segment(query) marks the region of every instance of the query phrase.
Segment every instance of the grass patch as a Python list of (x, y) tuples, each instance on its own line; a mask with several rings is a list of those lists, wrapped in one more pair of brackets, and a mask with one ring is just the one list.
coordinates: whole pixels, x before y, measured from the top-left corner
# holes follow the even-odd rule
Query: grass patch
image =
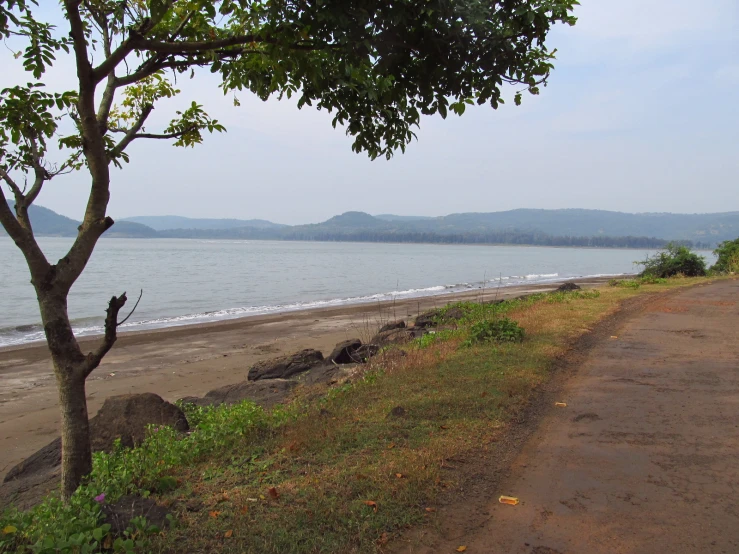
[[(123, 541), (114, 544), (100, 521), (100, 507), (94, 498), (105, 492), (107, 502), (129, 492), (152, 495), (172, 509), (177, 524), (165, 532), (143, 528), (134, 531), (134, 551), (179, 552), (186, 543), (188, 552), (372, 552), (407, 527), (423, 523), (438, 493), (455, 484), (441, 473), (445, 460), (488, 445), (527, 404), (537, 386), (548, 379), (553, 360), (564, 355), (574, 340), (616, 309), (622, 300), (644, 291), (665, 290), (702, 281), (698, 278), (640, 283), (640, 289), (616, 287), (600, 290), (536, 294), (523, 299), (487, 304), (460, 303), (445, 307), (463, 312), (455, 325), (415, 341), (405, 357), (389, 356), (372, 359), (359, 381), (332, 389), (321, 399), (310, 401), (310, 390), (287, 408), (266, 412), (249, 403), (212, 409), (185, 408), (194, 432), (182, 438), (167, 428), (155, 430), (140, 448), (96, 455), (91, 479), (66, 508), (53, 498), (29, 513), (8, 512), (0, 521), (0, 530), (14, 528), (11, 533), (0, 534), (0, 552), (99, 552), (105, 545), (122, 552), (128, 551)], [(524, 341), (471, 341), (473, 330), (502, 320), (526, 331)], [(83, 545), (58, 547), (72, 536)], [(49, 536), (59, 544), (42, 545)]]

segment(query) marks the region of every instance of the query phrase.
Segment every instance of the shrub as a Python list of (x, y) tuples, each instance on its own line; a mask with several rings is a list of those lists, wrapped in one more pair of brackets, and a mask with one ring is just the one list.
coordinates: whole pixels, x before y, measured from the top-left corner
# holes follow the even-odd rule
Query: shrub
[(644, 269), (640, 275), (642, 277), (666, 278), (675, 276), (679, 274), (687, 277), (706, 276), (706, 270), (705, 259), (693, 252), (686, 246), (675, 243), (669, 243), (663, 250), (641, 262), (635, 262), (639, 265), (643, 265)]
[(470, 331), (470, 343), (491, 342), (520, 342), (523, 340), (525, 333), (524, 329), (519, 326), (518, 323), (506, 317), (488, 321), (481, 321), (472, 325)]
[(725, 241), (718, 245), (718, 249), (714, 250), (714, 254), (719, 258), (711, 269), (716, 272), (723, 273), (739, 273), (739, 238), (732, 241)]
[(641, 286), (642, 282), (641, 280), (633, 280), (615, 279), (611, 279), (608, 284), (613, 287), (630, 288), (637, 289)]
[(653, 284), (662, 284), (667, 283), (667, 279), (653, 276), (651, 275), (646, 275), (639, 278), (639, 283), (646, 285)]
[(268, 414), (251, 402), (211, 408), (201, 408), (190, 405), (183, 406), (194, 430), (185, 436), (168, 427), (151, 426), (147, 437), (141, 445), (132, 449), (121, 447), (119, 440), (112, 453), (98, 452), (93, 455), (93, 471), (66, 505), (55, 495), (50, 496), (37, 506), (26, 512), (11, 509), (0, 515), (0, 552), (47, 554), (80, 554), (102, 552), (146, 552), (147, 536), (156, 534), (160, 530), (146, 524), (145, 520), (132, 521), (132, 526), (124, 536), (115, 538), (110, 534), (110, 525), (102, 523), (101, 503), (113, 503), (125, 494), (149, 495), (152, 491), (162, 493), (177, 487), (177, 480), (171, 475), (173, 468), (191, 465), (214, 453), (226, 455), (232, 452), (245, 453), (252, 438), (257, 434), (277, 427), (294, 416), (289, 410), (274, 409)]

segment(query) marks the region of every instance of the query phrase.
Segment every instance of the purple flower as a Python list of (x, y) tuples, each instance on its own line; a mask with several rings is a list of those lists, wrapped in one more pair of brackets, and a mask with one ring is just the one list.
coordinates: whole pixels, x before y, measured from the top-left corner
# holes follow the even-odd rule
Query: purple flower
[(105, 493), (101, 493), (101, 494), (95, 497), (94, 498), (95, 501), (101, 504), (104, 503), (105, 499)]
[(154, 427), (153, 430), (153, 432), (156, 432), (154, 433), (158, 432), (159, 428), (158, 427)]

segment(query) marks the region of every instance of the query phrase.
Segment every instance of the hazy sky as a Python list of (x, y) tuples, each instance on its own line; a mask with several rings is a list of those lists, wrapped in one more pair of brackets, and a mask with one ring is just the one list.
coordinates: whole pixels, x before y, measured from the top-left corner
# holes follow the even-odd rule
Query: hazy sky
[[(129, 150), (133, 162), (113, 174), (112, 197), (108, 212), (114, 217), (173, 214), (195, 217), (264, 218), (283, 223), (317, 222), (347, 210), (414, 215), (437, 215), (469, 211), (495, 211), (519, 208), (589, 208), (636, 212), (652, 211), (703, 212), (739, 210), (739, 1), (730, 0), (581, 0), (576, 27), (557, 27), (547, 44), (559, 49), (555, 72), (540, 97), (526, 96), (521, 108), (508, 104), (497, 112), (488, 107), (469, 108), (463, 117), (426, 117), (406, 154), (375, 161), (351, 151), (351, 139), (330, 126), (330, 115), (307, 107), (299, 111), (293, 102), (262, 101), (240, 94), (241, 108), (234, 107), (232, 96), (224, 97), (211, 75), (178, 83), (183, 92), (179, 99), (156, 109), (154, 122), (165, 122), (175, 108), (195, 99), (228, 128), (227, 134), (206, 137), (205, 144), (195, 149), (178, 149), (160, 141), (138, 141)], [(84, 172), (51, 181), (37, 202), (70, 217), (81, 219), (90, 182)], [(0, 52), (2, 88), (26, 79), (7, 50)], [(49, 77), (50, 84), (69, 83), (74, 71), (66, 59)]]

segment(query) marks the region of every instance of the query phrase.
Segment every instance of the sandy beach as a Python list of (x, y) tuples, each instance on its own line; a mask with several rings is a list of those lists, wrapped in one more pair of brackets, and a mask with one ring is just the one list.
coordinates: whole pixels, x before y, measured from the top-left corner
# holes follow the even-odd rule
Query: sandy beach
[[(152, 391), (170, 402), (186, 396), (198, 396), (218, 387), (246, 380), (248, 370), (255, 361), (308, 348), (316, 348), (327, 354), (340, 340), (357, 337), (367, 341), (382, 323), (395, 319), (412, 319), (420, 312), (458, 300), (480, 300), (483, 293), (479, 289), (462, 293), (409, 299), (401, 301), (327, 308), (258, 316), (203, 325), (195, 325), (121, 334), (114, 348), (87, 381), (87, 393), (90, 416), (94, 415), (108, 396)], [(37, 344), (0, 349), (0, 480), (11, 467), (55, 438), (59, 431), (56, 384), (46, 344)], [(501, 299), (555, 289), (561, 282), (489, 289), (484, 292), (483, 300)], [(608, 278), (572, 279), (584, 287), (601, 286)], [(96, 339), (92, 337), (79, 341), (92, 349)]]

